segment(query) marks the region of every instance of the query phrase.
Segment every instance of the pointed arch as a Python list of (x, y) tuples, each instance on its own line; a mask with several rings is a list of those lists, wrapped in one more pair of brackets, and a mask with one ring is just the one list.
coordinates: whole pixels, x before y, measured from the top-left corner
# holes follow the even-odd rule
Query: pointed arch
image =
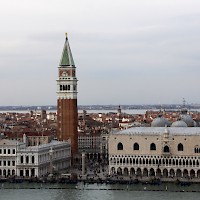
[(123, 145), (120, 141), (117, 146), (117, 150), (123, 150)]
[(195, 177), (195, 172), (192, 168), (192, 170), (190, 170), (190, 177), (193, 178)]
[(178, 150), (179, 151), (183, 151), (184, 148), (182, 143), (179, 143), (177, 148)]
[(170, 169), (169, 173), (170, 175), (170, 177), (174, 177), (175, 176), (175, 172), (174, 169)]
[(155, 143), (151, 143), (150, 146), (150, 150), (156, 150), (156, 146)]
[(130, 175), (135, 175), (135, 170), (136, 169), (132, 168), (130, 170)]
[(133, 148), (133, 150), (139, 150), (139, 144), (138, 143), (134, 143)]
[(177, 169), (176, 174), (177, 177), (182, 177), (182, 171), (179, 169)]
[(144, 168), (143, 172), (143, 176), (144, 176), (148, 177), (148, 172), (147, 168)]
[(164, 149), (163, 149), (165, 153), (169, 153), (170, 152), (169, 148), (170, 147), (166, 145), (165, 147), (164, 145)]
[(155, 176), (155, 172), (153, 168), (151, 168), (149, 174), (151, 176)]
[(163, 171), (163, 177), (168, 177), (168, 170), (165, 168)]
[(129, 175), (128, 168), (124, 168), (124, 170), (123, 175), (128, 176)]

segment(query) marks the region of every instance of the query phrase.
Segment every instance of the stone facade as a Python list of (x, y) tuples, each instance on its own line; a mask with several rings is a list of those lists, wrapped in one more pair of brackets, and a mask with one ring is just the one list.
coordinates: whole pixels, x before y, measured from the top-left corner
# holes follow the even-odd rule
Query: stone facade
[(109, 174), (115, 174), (147, 176), (168, 177), (196, 177), (200, 178), (200, 127), (136, 127), (114, 133), (109, 136)]
[(22, 177), (29, 177), (34, 176), (40, 177), (54, 172), (58, 172), (71, 166), (71, 146), (70, 141), (62, 142), (53, 140), (49, 143), (36, 146), (26, 146), (26, 142), (19, 142), (14, 140), (2, 139), (0, 141), (0, 176), (12, 176), (16, 175)]
[(50, 143), (37, 146), (30, 146), (23, 148), (18, 148), (17, 153), (16, 170), (17, 168), (17, 176), (24, 176), (28, 177), (31, 176), (35, 176), (40, 177), (48, 174), (53, 173), (53, 171), (59, 172), (59, 171), (67, 168), (70, 167), (71, 161), (71, 153), (70, 142), (51, 141)]
[(1, 139), (0, 142), (0, 176), (5, 176), (16, 175), (16, 162), (17, 150), (17, 146), (21, 146), (23, 148), (25, 145), (16, 141), (9, 140), (5, 139)]

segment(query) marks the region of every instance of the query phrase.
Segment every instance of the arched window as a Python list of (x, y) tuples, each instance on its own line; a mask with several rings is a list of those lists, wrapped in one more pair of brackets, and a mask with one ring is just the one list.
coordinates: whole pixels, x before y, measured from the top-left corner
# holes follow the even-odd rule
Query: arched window
[(167, 146), (164, 147), (164, 152), (169, 152), (169, 147)]
[(69, 84), (67, 89), (70, 90), (70, 86)]
[(21, 156), (20, 159), (21, 163), (25, 162), (23, 160), (23, 156)]
[(139, 144), (138, 143), (134, 143), (133, 150), (139, 150)]
[(178, 146), (178, 151), (183, 151), (183, 144), (179, 143)]
[(29, 156), (26, 156), (26, 163), (29, 163)]
[(155, 143), (151, 143), (150, 148), (150, 150), (156, 150), (156, 147)]
[(32, 163), (35, 163), (35, 158), (36, 157), (32, 156)]
[(118, 143), (117, 148), (117, 150), (123, 150), (123, 145), (120, 141), (120, 143)]

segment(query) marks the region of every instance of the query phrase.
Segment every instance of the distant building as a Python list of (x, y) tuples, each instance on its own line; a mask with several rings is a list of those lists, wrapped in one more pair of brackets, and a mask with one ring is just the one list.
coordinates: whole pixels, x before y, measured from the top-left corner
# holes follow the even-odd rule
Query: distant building
[(23, 138), (24, 134), (26, 135), (27, 139), (27, 146), (38, 146), (38, 145), (50, 143), (54, 138), (55, 140), (54, 136), (55, 137), (51, 132), (33, 132), (19, 133), (21, 132), (14, 133), (10, 132), (6, 132), (5, 134), (6, 138), (12, 140), (16, 140), (16, 138), (19, 142), (23, 142)]
[(107, 131), (103, 130), (101, 134), (100, 143), (100, 151), (102, 158), (107, 160), (108, 158), (108, 145), (109, 133)]
[(101, 142), (101, 131), (95, 131), (95, 130), (92, 132), (85, 132), (79, 133), (78, 140), (79, 153), (85, 152), (88, 159), (95, 158), (93, 159), (98, 159), (100, 158)]

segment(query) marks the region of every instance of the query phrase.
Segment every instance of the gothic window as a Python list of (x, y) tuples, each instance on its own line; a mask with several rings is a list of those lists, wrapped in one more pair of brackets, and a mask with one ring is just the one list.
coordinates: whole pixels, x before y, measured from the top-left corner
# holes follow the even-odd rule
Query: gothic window
[(69, 84), (67, 90), (70, 90), (70, 86)]
[(117, 148), (117, 150), (123, 150), (123, 145), (120, 141), (120, 143), (118, 143)]
[(156, 147), (155, 143), (151, 143), (150, 148), (150, 150), (156, 150)]
[(200, 153), (200, 149), (197, 145), (194, 149), (195, 154), (196, 153)]
[(168, 153), (169, 151), (169, 147), (167, 146), (164, 147), (164, 152)]
[(178, 151), (183, 151), (183, 144), (179, 143), (178, 146)]
[(62, 85), (60, 85), (60, 91), (64, 90), (63, 89)]
[(133, 150), (139, 150), (139, 144), (138, 143), (134, 143), (133, 148)]

